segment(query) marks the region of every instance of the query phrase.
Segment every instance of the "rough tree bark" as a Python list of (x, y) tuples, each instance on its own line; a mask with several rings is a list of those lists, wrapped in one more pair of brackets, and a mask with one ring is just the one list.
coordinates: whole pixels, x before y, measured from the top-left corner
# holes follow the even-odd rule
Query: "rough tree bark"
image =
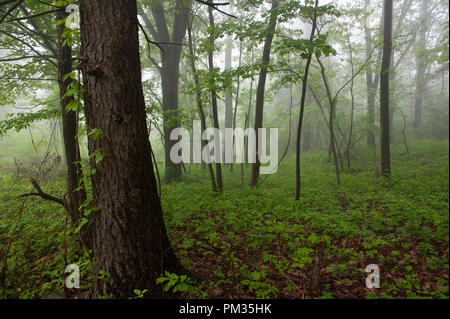
[[(125, 298), (133, 296), (133, 289), (148, 289), (147, 297), (161, 297), (161, 289), (154, 281), (166, 270), (177, 273), (180, 267), (167, 235), (152, 164), (151, 149), (146, 122), (145, 106), (141, 80), (141, 67), (139, 53), (137, 9), (135, 0), (81, 0), (80, 5), (81, 29), (81, 53), (83, 77), (86, 93), (85, 115), (89, 129), (97, 129), (103, 132), (100, 139), (89, 138), (89, 151), (91, 155), (101, 151), (104, 155), (104, 159), (98, 162), (92, 157), (91, 164), (97, 173), (92, 175), (93, 199), (99, 210), (95, 215), (94, 241), (95, 273), (93, 292), (95, 297), (101, 295), (116, 298)], [(107, 283), (97, 276), (102, 270), (108, 278)]]

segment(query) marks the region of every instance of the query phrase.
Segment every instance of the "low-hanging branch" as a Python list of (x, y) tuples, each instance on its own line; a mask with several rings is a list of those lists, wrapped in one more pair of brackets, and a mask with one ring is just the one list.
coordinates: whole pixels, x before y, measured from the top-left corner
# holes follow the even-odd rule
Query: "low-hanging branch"
[(59, 198), (46, 193), (42, 190), (40, 186), (35, 179), (31, 178), (30, 177), (30, 181), (34, 188), (37, 192), (35, 193), (29, 193), (18, 196), (20, 198), (31, 196), (38, 196), (46, 200), (52, 201), (57, 203), (65, 207), (66, 207), (66, 203), (64, 199)]

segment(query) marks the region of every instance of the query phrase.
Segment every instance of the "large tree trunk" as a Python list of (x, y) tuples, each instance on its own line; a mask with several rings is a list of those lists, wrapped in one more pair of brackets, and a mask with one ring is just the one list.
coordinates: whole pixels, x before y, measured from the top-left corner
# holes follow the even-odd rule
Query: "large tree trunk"
[(389, 99), (389, 89), (390, 69), (392, 46), (392, 20), (393, 4), (392, 0), (384, 0), (384, 40), (382, 64), (380, 74), (381, 74), (380, 83), (380, 135), (381, 157), (381, 172), (382, 176), (386, 177), (390, 176), (391, 169), (390, 164), (390, 148), (389, 115), (390, 100)]
[[(134, 289), (148, 289), (147, 297), (161, 297), (161, 288), (154, 282), (165, 270), (176, 272), (180, 267), (167, 235), (153, 169), (141, 77), (141, 67), (139, 53), (137, 9), (135, 0), (81, 0), (80, 5), (81, 27), (81, 54), (83, 75), (86, 93), (85, 113), (89, 130), (97, 129), (103, 132), (100, 139), (89, 138), (89, 151), (91, 156), (99, 152), (105, 154), (103, 159), (92, 157), (91, 164), (97, 173), (92, 176), (93, 198), (100, 211), (95, 213), (94, 248), (95, 266), (94, 297), (101, 295), (116, 298), (126, 298), (132, 296)], [(97, 276), (102, 271), (109, 280), (104, 281)]]
[[(80, 151), (77, 134), (78, 134), (78, 125), (77, 110), (67, 111), (66, 109), (69, 104), (75, 98), (72, 96), (65, 96), (69, 87), (72, 83), (72, 78), (65, 76), (72, 72), (72, 50), (70, 46), (62, 44), (65, 42), (62, 36), (64, 29), (64, 24), (58, 25), (58, 78), (62, 119), (63, 140), (67, 171), (67, 186), (68, 198), (67, 209), (70, 215), (72, 226), (77, 227), (81, 221), (82, 215), (80, 211), (80, 207), (87, 199), (85, 188), (80, 186), (80, 181), (83, 176), (82, 172)], [(89, 249), (93, 248), (88, 224), (80, 230), (80, 237), (84, 246)], [(62, 10), (57, 13), (57, 19), (61, 20), (67, 17), (69, 14)]]
[(255, 186), (258, 182), (260, 170), (259, 151), (259, 128), (262, 128), (263, 124), (264, 101), (267, 72), (268, 66), (270, 62), (270, 58), (271, 48), (278, 17), (278, 9), (279, 4), (277, 0), (272, 0), (271, 13), (264, 46), (262, 60), (262, 65), (260, 71), (256, 95), (255, 114), (255, 121), (254, 125), (256, 136), (256, 162), (252, 166), (250, 186)]

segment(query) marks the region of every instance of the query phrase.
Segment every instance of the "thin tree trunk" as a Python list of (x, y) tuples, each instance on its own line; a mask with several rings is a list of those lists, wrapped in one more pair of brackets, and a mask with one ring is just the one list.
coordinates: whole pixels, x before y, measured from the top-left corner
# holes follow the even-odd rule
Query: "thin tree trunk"
[[(250, 127), (251, 109), (252, 109), (253, 99), (253, 86), (254, 80), (251, 76), (249, 95), (248, 109), (246, 114), (245, 121), (244, 130), (245, 130)], [(245, 150), (244, 157), (244, 161), (247, 169), (248, 167), (248, 139), (246, 135), (244, 139)], [(254, 61), (254, 50), (252, 45), (251, 54), (251, 65), (253, 65)]]
[[(165, 271), (178, 272), (181, 268), (168, 239), (153, 169), (141, 77), (141, 68), (139, 52), (138, 24), (136, 2), (127, 0), (81, 0), (80, 5), (81, 29), (81, 48), (82, 68), (86, 94), (85, 114), (89, 130), (96, 129), (103, 131), (100, 139), (89, 138), (89, 152), (91, 156), (91, 166), (97, 171), (92, 176), (93, 200), (100, 210), (95, 213), (94, 248), (95, 266), (93, 291), (94, 297), (103, 296), (114, 298), (124, 298), (133, 297), (135, 289), (142, 290), (147, 289), (146, 297), (161, 298), (161, 286), (156, 284), (156, 279)], [(103, 159), (92, 155), (100, 153), (104, 154)], [(100, 279), (102, 274), (107, 280)]]
[[(214, 128), (219, 129), (218, 111), (217, 102), (217, 94), (214, 88), (214, 83), (212, 83), (211, 98), (212, 108), (212, 112)], [(214, 36), (215, 35), (211, 34), (210, 39), (210, 43), (211, 47), (208, 53), (209, 68), (211, 72), (214, 68), (214, 51), (215, 43)], [(223, 191), (222, 170), (220, 161), (217, 161), (217, 155), (216, 158), (216, 165), (217, 187), (219, 191)], [(213, 10), (211, 6), (209, 6), (208, 9), (209, 16), (210, 28), (215, 29), (215, 24), (214, 19)], [(221, 145), (221, 141), (215, 140), (216, 144), (215, 152), (220, 152)]]
[(352, 79), (350, 88), (351, 104), (350, 117), (349, 132), (346, 150), (347, 167), (350, 171), (351, 165), (350, 152), (353, 133), (354, 113), (355, 106), (354, 89), (354, 79), (353, 81), (354, 71), (353, 56), (352, 47), (350, 41), (350, 35), (351, 34), (347, 33), (347, 37), (349, 50)]
[[(311, 149), (312, 137), (312, 124), (309, 122), (308, 122), (304, 124), (304, 132), (302, 142), (302, 152), (307, 152)], [(311, 102), (311, 95), (307, 95), (306, 102), (305, 102), (307, 107)], [(291, 101), (292, 99), (292, 93), (291, 94)], [(291, 86), (291, 90), (292, 92), (292, 87)]]
[[(200, 86), (200, 82), (195, 63), (195, 55), (193, 47), (192, 34), (192, 23), (189, 23), (188, 28), (189, 49), (190, 59), (189, 57), (192, 72), (193, 74), (195, 88), (197, 101), (197, 105), (201, 121), (201, 130), (203, 133), (206, 128), (206, 117), (203, 109), (201, 89)], [(210, 176), (212, 188), (215, 193), (217, 189), (213, 167), (211, 162), (207, 164)], [(202, 139), (202, 150), (207, 146), (207, 141)]]
[(381, 157), (381, 173), (383, 177), (389, 177), (391, 173), (390, 158), (390, 143), (389, 120), (389, 79), (392, 44), (392, 24), (393, 0), (384, 0), (384, 37), (383, 56), (381, 69), (380, 88), (380, 135)]
[(409, 154), (409, 148), (407, 143), (406, 132), (407, 125), (406, 118), (402, 110), (400, 108), (399, 110), (402, 116), (403, 120), (403, 127), (402, 132), (403, 142), (405, 146), (406, 155), (407, 154)]
[[(300, 106), (300, 111), (298, 125), (297, 129), (296, 150), (296, 192), (295, 199), (298, 200), (300, 199), (301, 185), (300, 162), (301, 150), (301, 137), (303, 122), (305, 103), (307, 91), (307, 83), (309, 72), (309, 70), (312, 58), (313, 52), (309, 52), (302, 81), (302, 92)], [(317, 19), (317, 9), (319, 2), (318, 0), (315, 0), (315, 7), (312, 28), (310, 38), (310, 42), (313, 41), (316, 29)]]
[(420, 128), (422, 120), (422, 113), (423, 99), (425, 91), (425, 76), (427, 64), (424, 55), (424, 51), (426, 47), (426, 38), (428, 10), (428, 0), (422, 0), (421, 11), (420, 23), (419, 28), (419, 35), (416, 44), (415, 60), (416, 66), (416, 72), (415, 83), (416, 87), (414, 109), (414, 118), (413, 127), (415, 134), (419, 137), (421, 136), (420, 132)]
[(140, 10), (139, 13), (143, 18), (150, 33), (152, 34), (154, 41), (159, 43), (161, 63), (160, 69), (161, 79), (161, 84), (163, 99), (162, 103), (165, 158), (165, 181), (169, 182), (177, 180), (182, 176), (182, 164), (176, 164), (171, 161), (170, 156), (171, 148), (178, 142), (170, 140), (170, 134), (173, 129), (179, 127), (179, 115), (178, 111), (179, 97), (179, 67), (183, 45), (182, 44), (185, 35), (189, 17), (189, 12), (192, 4), (192, 0), (177, 0), (176, 4), (172, 34), (169, 33), (168, 26), (165, 15), (165, 9), (162, 1), (151, 1), (151, 9), (155, 22), (154, 28), (144, 11)]
[[(372, 148), (375, 148), (375, 110), (376, 96), (378, 88), (379, 78), (379, 73), (376, 72), (373, 76), (372, 70), (369, 66), (366, 71), (367, 100), (368, 120), (367, 145)], [(365, 34), (365, 45), (366, 59), (369, 58), (372, 51), (372, 37), (370, 27), (370, 22), (367, 18), (364, 28)], [(381, 60), (382, 52), (381, 46), (378, 52), (376, 64)], [(367, 10), (370, 6), (371, 3), (370, 0), (365, 0), (365, 9)], [(383, 26), (383, 18), (381, 24)]]
[[(332, 99), (330, 88), (328, 82), (326, 78), (325, 71), (324, 67), (320, 59), (316, 55), (316, 58), (320, 66), (321, 74), (324, 84), (328, 98), (330, 111), (328, 124), (329, 122), (330, 140), (330, 150), (334, 160), (336, 175), (337, 184), (340, 185), (340, 175), (338, 157), (336, 147), (337, 139), (334, 132), (334, 126), (336, 103), (336, 98)], [(341, 161), (341, 166), (343, 166), (342, 157), (339, 152), (339, 157)], [(344, 135), (342, 132), (342, 142), (344, 141)], [(339, 150), (342, 144), (342, 143), (339, 143)]]
[[(72, 66), (72, 48), (64, 44), (63, 34), (65, 26), (63, 23), (58, 26), (58, 78), (62, 119), (64, 148), (67, 170), (67, 185), (68, 199), (67, 208), (70, 215), (72, 225), (74, 228), (78, 227), (83, 215), (80, 211), (80, 207), (87, 199), (86, 191), (84, 185), (79, 186), (83, 178), (82, 168), (80, 163), (81, 159), (79, 144), (77, 135), (78, 133), (78, 118), (76, 109), (69, 111), (65, 108), (76, 98), (73, 96), (66, 96), (67, 90), (73, 81), (71, 77), (65, 77), (73, 71)], [(92, 249), (92, 244), (91, 235), (88, 224), (80, 229), (80, 237), (83, 244), (87, 249)], [(62, 10), (57, 12), (57, 19), (61, 20), (67, 17), (69, 14)]]
[[(391, 57), (389, 78), (391, 91), (393, 96), (395, 97), (395, 69), (394, 71), (393, 67), (395, 64), (395, 53), (394, 48), (392, 48)], [(395, 110), (395, 98), (394, 98), (390, 100), (389, 118), (389, 122), (390, 142), (393, 143), (394, 141), (394, 129), (393, 125)]]
[[(393, 96), (395, 96), (396, 88), (395, 86), (396, 70), (401, 60), (409, 50), (411, 45), (406, 46), (406, 47), (399, 55), (399, 56), (396, 62), (395, 57), (395, 51), (399, 51), (397, 47), (393, 44), (391, 62), (390, 82), (391, 88), (392, 93), (393, 91)], [(405, 20), (407, 13), (410, 11), (412, 2), (414, 0), (403, 0), (403, 2), (398, 20), (393, 17), (393, 19), (398, 21), (393, 32), (393, 37), (395, 38), (399, 37), (402, 30), (402, 26)], [(395, 133), (393, 123), (394, 125), (394, 119), (396, 108), (395, 99), (391, 101), (390, 114), (390, 127), (391, 143), (393, 143), (395, 138), (393, 133)], [(398, 109), (400, 112), (402, 110)]]
[[(232, 96), (233, 88), (231, 87), (226, 90), (225, 95), (225, 128), (233, 128), (233, 98)], [(228, 70), (232, 68), (233, 46), (233, 39), (231, 35), (228, 35), (226, 39), (225, 48), (225, 70)], [(231, 14), (234, 6), (234, 1), (232, 0), (230, 1), (229, 10)]]
[[(233, 132), (236, 127), (236, 121), (238, 108), (239, 104), (240, 90), (240, 76), (238, 76), (237, 81), (235, 104), (233, 114)], [(240, 68), (242, 64), (242, 47), (243, 43), (244, 42), (240, 41), (239, 50), (239, 58), (238, 67)], [(235, 146), (235, 138), (233, 134), (233, 150)], [(230, 169), (232, 173), (233, 171), (233, 163), (232, 162)]]
[(271, 13), (263, 51), (262, 64), (260, 71), (256, 96), (255, 115), (255, 121), (254, 126), (256, 133), (256, 162), (252, 166), (252, 170), (251, 179), (249, 185), (254, 187), (258, 183), (259, 173), (260, 173), (259, 148), (259, 128), (262, 128), (263, 124), (264, 100), (267, 71), (270, 59), (271, 48), (278, 17), (278, 8), (279, 4), (277, 0), (272, 0)]

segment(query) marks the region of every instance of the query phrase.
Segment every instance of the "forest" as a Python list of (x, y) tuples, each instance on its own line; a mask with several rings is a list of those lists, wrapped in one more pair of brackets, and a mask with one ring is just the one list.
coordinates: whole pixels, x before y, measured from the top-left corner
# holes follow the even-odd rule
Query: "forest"
[(449, 300), (449, 0), (0, 0), (0, 299), (441, 299)]

